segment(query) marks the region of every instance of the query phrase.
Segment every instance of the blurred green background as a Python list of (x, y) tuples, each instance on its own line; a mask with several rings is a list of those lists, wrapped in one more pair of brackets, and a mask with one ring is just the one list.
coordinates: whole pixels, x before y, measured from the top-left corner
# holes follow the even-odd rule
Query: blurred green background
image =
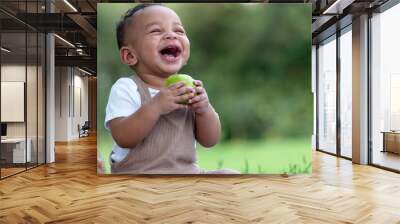
[[(212, 4), (186, 3), (164, 5), (176, 11), (180, 17), (191, 43), (191, 56), (187, 65), (180, 73), (185, 73), (203, 81), (211, 102), (220, 116), (224, 138), (211, 150), (205, 149), (198, 145), (199, 166), (206, 169), (229, 168), (252, 174), (311, 173), (311, 142), (313, 111), (311, 88), (311, 5), (307, 4), (219, 3)], [(119, 78), (133, 74), (132, 70), (120, 62), (115, 32), (116, 23), (125, 12), (136, 5), (131, 3), (103, 3), (98, 5), (97, 27), (98, 31), (98, 53), (97, 57), (98, 79), (98, 149), (102, 158), (106, 160), (106, 174), (110, 171), (107, 158), (112, 149), (113, 141), (109, 132), (104, 129), (105, 108), (111, 86)]]

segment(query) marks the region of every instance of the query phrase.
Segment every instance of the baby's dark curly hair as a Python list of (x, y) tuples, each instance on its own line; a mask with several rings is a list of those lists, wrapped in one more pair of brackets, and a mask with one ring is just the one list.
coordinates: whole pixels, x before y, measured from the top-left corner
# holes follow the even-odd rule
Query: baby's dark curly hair
[(116, 28), (116, 32), (118, 48), (121, 49), (121, 48), (124, 44), (125, 29), (126, 25), (126, 24), (130, 23), (131, 18), (133, 17), (135, 13), (145, 8), (152, 6), (162, 6), (162, 4), (152, 3), (142, 3), (144, 4), (139, 4), (133, 8), (129, 9), (121, 18), (121, 19), (118, 23)]

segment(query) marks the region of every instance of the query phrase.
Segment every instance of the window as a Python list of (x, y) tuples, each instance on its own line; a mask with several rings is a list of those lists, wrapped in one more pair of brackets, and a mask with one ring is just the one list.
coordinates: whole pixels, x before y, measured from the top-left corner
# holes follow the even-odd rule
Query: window
[(400, 33), (398, 27), (398, 23), (400, 20), (400, 6), (399, 4), (379, 14), (375, 14), (371, 19), (372, 44), (371, 55), (372, 62), (371, 83), (371, 115), (372, 164), (379, 165), (393, 169), (400, 170), (400, 99), (400, 65), (398, 52), (400, 52)]
[(336, 153), (336, 36), (334, 35), (321, 44), (319, 45), (318, 52), (318, 148), (321, 150), (332, 153)]
[(343, 30), (342, 30), (340, 38), (340, 124), (340, 148), (341, 156), (352, 158), (352, 35), (351, 26), (349, 26)]

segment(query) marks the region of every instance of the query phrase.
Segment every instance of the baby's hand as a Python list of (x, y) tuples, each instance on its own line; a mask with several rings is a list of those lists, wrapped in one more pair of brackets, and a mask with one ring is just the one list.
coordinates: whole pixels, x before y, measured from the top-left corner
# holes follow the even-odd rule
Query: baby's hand
[(182, 103), (194, 97), (194, 93), (195, 91), (193, 87), (189, 87), (185, 86), (183, 82), (178, 82), (168, 87), (162, 88), (158, 94), (153, 98), (151, 103), (153, 103), (156, 107), (160, 115), (167, 114), (177, 109), (184, 108), (186, 107), (186, 105)]
[(211, 109), (208, 97), (206, 91), (203, 86), (203, 83), (199, 80), (195, 80), (194, 84), (196, 85), (195, 90), (197, 95), (189, 100), (190, 109), (191, 108), (193, 109), (196, 114), (200, 115), (210, 110)]

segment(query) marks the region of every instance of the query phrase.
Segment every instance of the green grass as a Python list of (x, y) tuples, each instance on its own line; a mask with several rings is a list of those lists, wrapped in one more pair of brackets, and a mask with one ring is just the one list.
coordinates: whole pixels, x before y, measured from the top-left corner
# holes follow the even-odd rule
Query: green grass
[(300, 138), (298, 139), (283, 139), (231, 142), (221, 143), (209, 150), (198, 145), (198, 162), (200, 167), (211, 170), (214, 169), (228, 168), (237, 170), (242, 173), (259, 174), (277, 174), (286, 173), (290, 174), (303, 173), (311, 173), (311, 147), (309, 138)]
[[(309, 138), (298, 138), (296, 139), (276, 139), (268, 140), (246, 141), (237, 141), (223, 142), (210, 149), (205, 149), (197, 143), (198, 151), (198, 162), (201, 168), (211, 170), (225, 168), (234, 169), (247, 174), (279, 174), (286, 173), (290, 174), (311, 173), (311, 147)], [(98, 147), (102, 153), (101, 156), (108, 159), (108, 154), (112, 147), (112, 140), (105, 137), (99, 143)], [(110, 173), (110, 168), (107, 160), (105, 168), (107, 173)]]
[(110, 165), (109, 156), (112, 150), (113, 144), (113, 140), (111, 136), (107, 135), (99, 135), (98, 133), (98, 141), (97, 146), (98, 154), (103, 161), (104, 167), (104, 173), (108, 174), (111, 173), (111, 169)]

